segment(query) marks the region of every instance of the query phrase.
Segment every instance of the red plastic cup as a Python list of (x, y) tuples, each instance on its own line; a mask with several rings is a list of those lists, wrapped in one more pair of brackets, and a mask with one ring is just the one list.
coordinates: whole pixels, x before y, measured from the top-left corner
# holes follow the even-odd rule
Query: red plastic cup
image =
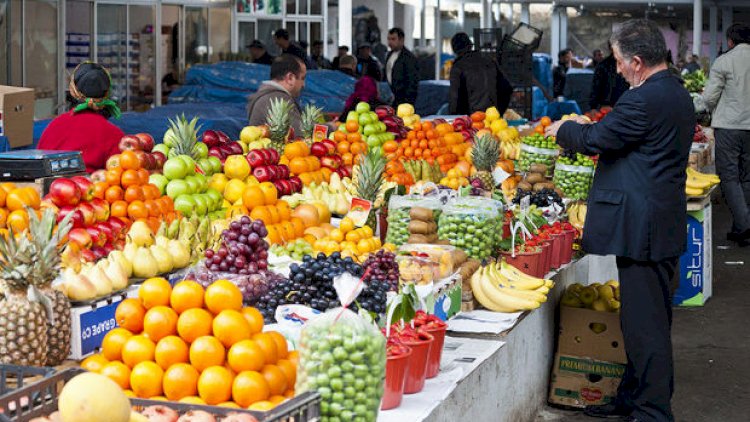
[(408, 353), (396, 356), (390, 356), (387, 358), (384, 387), (384, 393), (381, 402), (381, 410), (386, 410), (398, 407), (401, 403), (403, 397), (406, 377), (409, 366), (410, 358), (413, 353), (410, 348)]
[(418, 333), (420, 340), (414, 341), (402, 341), (402, 343), (412, 349), (412, 353), (409, 364), (406, 377), (404, 391), (405, 394), (412, 394), (420, 392), (423, 389), (427, 373), (427, 364), (429, 359), (431, 347), (434, 341), (434, 337), (425, 331), (419, 331)]
[(434, 337), (434, 340), (431, 346), (430, 353), (427, 365), (426, 378), (433, 378), (437, 376), (439, 372), (444, 342), (447, 329), (447, 324), (444, 324), (441, 328), (423, 329)]

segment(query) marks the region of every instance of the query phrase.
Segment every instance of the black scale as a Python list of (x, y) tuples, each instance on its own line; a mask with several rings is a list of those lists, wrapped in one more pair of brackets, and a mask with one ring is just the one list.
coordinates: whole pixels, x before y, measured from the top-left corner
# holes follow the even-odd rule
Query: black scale
[(0, 180), (6, 181), (11, 180), (15, 181), (22, 180), (35, 180), (40, 178), (60, 176), (85, 172), (86, 168), (80, 151), (23, 150), (17, 150), (8, 152), (0, 153)]

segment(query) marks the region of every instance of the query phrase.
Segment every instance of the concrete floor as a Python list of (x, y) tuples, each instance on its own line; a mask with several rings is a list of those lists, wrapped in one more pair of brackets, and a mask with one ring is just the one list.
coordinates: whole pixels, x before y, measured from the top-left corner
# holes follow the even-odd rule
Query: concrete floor
[[(675, 393), (671, 404), (677, 422), (737, 422), (750, 420), (750, 327), (750, 247), (738, 248), (734, 243), (726, 241), (726, 234), (730, 227), (731, 215), (717, 192), (713, 206), (713, 245), (714, 249), (713, 296), (703, 308), (675, 308), (673, 323), (673, 341), (675, 364)], [(579, 422), (602, 421), (602, 419), (588, 418), (580, 412), (547, 407), (538, 414), (536, 421)], [(728, 261), (744, 261), (744, 265), (726, 265)]]

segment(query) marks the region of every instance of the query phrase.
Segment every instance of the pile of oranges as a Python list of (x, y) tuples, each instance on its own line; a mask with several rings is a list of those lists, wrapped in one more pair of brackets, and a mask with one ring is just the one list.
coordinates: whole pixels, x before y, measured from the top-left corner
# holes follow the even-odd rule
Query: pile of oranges
[(369, 254), (375, 252), (383, 246), (379, 237), (374, 236), (373, 230), (368, 226), (357, 228), (350, 217), (346, 217), (341, 220), (338, 228), (334, 228), (323, 237), (314, 241), (313, 246), (314, 251), (330, 255), (335, 252), (340, 252), (343, 258), (350, 257), (358, 262), (364, 262)]
[(329, 182), (332, 171), (321, 166), (320, 160), (316, 157), (310, 154), (310, 149), (304, 141), (296, 141), (285, 145), (284, 152), (278, 163), (288, 165), (291, 174), (299, 177), (303, 184), (306, 186), (313, 182), (319, 184), (324, 181)]
[(160, 190), (156, 185), (149, 183), (149, 171), (144, 168), (138, 156), (134, 151), (122, 151), (118, 160), (108, 162), (103, 180), (94, 180), (94, 197), (106, 200), (110, 205), (110, 214), (123, 220), (128, 224), (138, 220), (144, 220), (155, 233), (163, 220), (169, 222), (179, 217), (179, 213), (175, 211), (172, 199), (166, 195), (162, 196)]
[(268, 241), (272, 244), (281, 244), (302, 237), (306, 228), (302, 219), (292, 216), (291, 206), (284, 200), (279, 200), (277, 188), (271, 182), (264, 182), (257, 185), (246, 186), (242, 196), (242, 207), (248, 211), (243, 213), (249, 215), (251, 219), (263, 221), (268, 231)]
[(298, 357), (296, 352), (288, 352), (286, 339), (276, 331), (263, 332), (263, 317), (257, 309), (243, 306), (241, 291), (228, 280), (218, 280), (205, 289), (198, 283), (187, 280), (176, 284), (173, 289), (164, 278), (150, 278), (139, 287), (138, 298), (124, 299), (116, 309), (115, 318), (119, 326), (105, 335), (100, 353), (86, 358), (81, 365), (85, 369), (102, 374), (113, 380), (130, 396), (144, 398), (262, 410), (269, 410), (288, 398), (293, 397)]
[(33, 187), (17, 187), (14, 183), (8, 182), (0, 184), (0, 236), (7, 233), (8, 228), (12, 228), (15, 233), (19, 233), (28, 228), (29, 222), (29, 217), (25, 207), (29, 207), (35, 210), (40, 210), (41, 199), (38, 192)]
[(435, 125), (429, 121), (415, 123), (412, 129), (408, 133), (406, 138), (399, 143), (395, 141), (384, 142), (383, 149), (389, 161), (400, 160), (424, 160), (431, 164), (438, 163), (442, 171), (446, 172), (454, 166), (470, 146), (464, 139), (462, 134), (454, 131), (453, 127), (447, 123), (442, 123)]
[(344, 125), (340, 126), (340, 129), (333, 132), (333, 140), (337, 145), (337, 152), (342, 157), (343, 164), (350, 167), (357, 163), (361, 156), (367, 152), (367, 145), (363, 138), (359, 123), (355, 120), (348, 120)]

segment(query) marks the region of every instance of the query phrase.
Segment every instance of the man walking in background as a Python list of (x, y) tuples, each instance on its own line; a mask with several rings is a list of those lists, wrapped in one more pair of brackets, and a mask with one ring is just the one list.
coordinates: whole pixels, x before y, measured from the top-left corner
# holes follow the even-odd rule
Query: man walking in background
[(593, 109), (599, 108), (603, 106), (614, 106), (621, 95), (629, 89), (627, 81), (618, 73), (616, 60), (612, 52), (612, 48), (610, 43), (608, 43), (610, 54), (599, 63), (594, 70), (594, 74), (593, 79), (589, 105)]
[(413, 53), (404, 46), (404, 41), (405, 33), (401, 28), (396, 27), (389, 30), (388, 37), (388, 43), (390, 50), (386, 59), (386, 79), (389, 84), (394, 95), (393, 107), (403, 103), (415, 104), (418, 92), (419, 74), (417, 60)]
[(708, 109), (712, 111), (711, 126), (715, 129), (716, 149), (716, 168), (721, 181), (720, 186), (733, 218), (732, 232), (728, 233), (727, 238), (745, 247), (750, 240), (750, 26), (746, 24), (734, 24), (727, 30), (728, 46), (730, 50), (716, 59), (710, 71), (710, 77), (703, 93), (703, 98)]
[(573, 53), (571, 49), (564, 49), (558, 53), (558, 65), (553, 68), (553, 94), (555, 98), (563, 96), (566, 80), (567, 71), (571, 67), (571, 63), (573, 58)]
[(298, 100), (304, 87), (306, 74), (306, 67), (304, 63), (299, 57), (288, 54), (282, 54), (274, 59), (270, 71), (270, 80), (263, 82), (257, 92), (251, 95), (248, 100), (248, 115), (249, 125), (256, 126), (266, 124), (267, 113), (272, 99), (277, 98), (284, 99), (293, 105), (289, 113), (292, 128), (296, 134), (301, 134), (301, 110)]

